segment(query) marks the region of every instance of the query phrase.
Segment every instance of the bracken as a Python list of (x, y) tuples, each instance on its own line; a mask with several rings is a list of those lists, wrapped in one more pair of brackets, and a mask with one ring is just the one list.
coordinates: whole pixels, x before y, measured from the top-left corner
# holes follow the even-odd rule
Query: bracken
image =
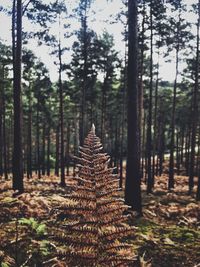
[(108, 168), (110, 157), (106, 154), (102, 152), (102, 145), (99, 138), (95, 134), (95, 127), (93, 126), (85, 140), (83, 147), (80, 147), (80, 158), (76, 157), (76, 159), (79, 163), (78, 168), (78, 176), (73, 179), (77, 180), (72, 192), (69, 196), (69, 201), (64, 204), (67, 214), (67, 219), (65, 223), (65, 234), (60, 234), (60, 238), (65, 242), (65, 247), (59, 250), (59, 255), (66, 260), (67, 266), (83, 266), (87, 267), (92, 266), (99, 267), (124, 266), (133, 266), (135, 256), (131, 245), (122, 241), (129, 235), (134, 235), (134, 229), (126, 224), (127, 216), (122, 213), (128, 208), (119, 196), (119, 181), (116, 175), (112, 174), (114, 168)]

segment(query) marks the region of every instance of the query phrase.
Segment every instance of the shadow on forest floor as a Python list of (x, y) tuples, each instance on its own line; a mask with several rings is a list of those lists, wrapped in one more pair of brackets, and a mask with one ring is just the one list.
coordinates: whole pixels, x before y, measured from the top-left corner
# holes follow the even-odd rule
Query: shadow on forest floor
[[(142, 261), (146, 262), (143, 266), (164, 267), (183, 267), (181, 266), (191, 267), (200, 266), (200, 204), (195, 199), (195, 194), (192, 196), (188, 195), (188, 177), (184, 176), (176, 176), (175, 189), (170, 192), (167, 191), (168, 176), (164, 175), (161, 177), (156, 177), (156, 181), (153, 193), (148, 195), (145, 193), (146, 187), (143, 183), (142, 187), (143, 191), (142, 195), (143, 201), (143, 217), (135, 220), (133, 223), (137, 227), (136, 234), (136, 238), (133, 242), (140, 256)], [(196, 191), (196, 186), (193, 190)]]

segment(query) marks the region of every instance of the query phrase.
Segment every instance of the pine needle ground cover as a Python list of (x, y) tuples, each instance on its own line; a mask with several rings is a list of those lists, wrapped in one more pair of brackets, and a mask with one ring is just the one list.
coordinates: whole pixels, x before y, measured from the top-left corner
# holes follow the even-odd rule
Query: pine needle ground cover
[[(181, 176), (176, 176), (176, 183), (174, 192), (167, 193), (167, 176), (157, 177), (153, 194), (147, 195), (145, 191), (146, 185), (142, 184), (143, 194), (143, 218), (135, 218), (133, 213), (129, 218), (129, 225), (134, 226), (134, 230), (125, 224), (126, 218), (122, 214), (125, 207), (119, 196), (123, 199), (123, 192), (118, 192), (117, 177), (112, 176), (112, 170), (108, 166), (109, 157), (101, 152), (101, 146), (95, 136), (93, 141), (99, 144), (94, 148), (96, 151), (92, 161), (89, 148), (91, 140), (86, 140), (84, 148), (80, 148), (81, 159), (75, 159), (79, 162), (78, 173), (75, 179), (71, 177), (66, 177), (67, 187), (62, 189), (59, 185), (60, 179), (53, 175), (49, 177), (44, 176), (39, 180), (35, 177), (25, 180), (25, 193), (17, 197), (13, 198), (12, 184), (10, 180), (6, 181), (2, 179), (0, 183), (0, 267), (55, 267), (78, 266), (80, 258), (83, 266), (89, 266), (96, 263), (96, 254), (103, 252), (98, 258), (102, 265), (107, 261), (124, 266), (123, 264), (129, 264), (134, 267), (144, 266), (163, 267), (177, 267), (181, 266), (194, 267), (200, 263), (200, 206), (193, 196), (187, 196), (187, 177)], [(106, 186), (102, 188), (101, 172), (107, 172)], [(114, 201), (106, 204), (108, 196)], [(98, 169), (92, 172), (92, 167), (98, 165)], [(128, 236), (120, 240), (124, 233)], [(94, 173), (97, 180), (93, 181)], [(138, 254), (137, 260), (133, 255)], [(106, 190), (108, 195), (103, 195)], [(131, 259), (136, 261), (130, 263)]]

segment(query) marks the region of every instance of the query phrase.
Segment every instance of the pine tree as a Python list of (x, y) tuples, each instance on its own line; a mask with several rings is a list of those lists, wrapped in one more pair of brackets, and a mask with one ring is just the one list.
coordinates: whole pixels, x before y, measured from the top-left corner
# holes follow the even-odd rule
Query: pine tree
[(140, 177), (140, 170), (139, 147), (139, 132), (138, 109), (138, 53), (137, 55), (138, 47), (138, 38), (137, 15), (137, 1), (129, 0), (128, 5), (128, 58), (127, 81), (127, 97), (128, 101), (127, 106), (128, 127), (127, 132), (128, 130), (127, 139), (128, 137), (127, 148), (127, 160), (126, 175), (125, 198), (126, 204), (130, 205), (135, 210), (140, 214), (142, 213), (141, 195), (141, 191), (140, 184), (141, 184)]
[(127, 216), (122, 214), (128, 207), (123, 204), (123, 200), (119, 198), (118, 193), (119, 189), (118, 185), (119, 181), (113, 173), (113, 168), (108, 167), (110, 158), (106, 153), (102, 153), (102, 145), (99, 138), (95, 134), (94, 125), (85, 140), (83, 147), (80, 147), (80, 158), (75, 157), (79, 162), (79, 176), (75, 177), (76, 183), (74, 190), (69, 196), (69, 201), (64, 206), (67, 214), (67, 223), (65, 220), (65, 225), (67, 232), (66, 236), (60, 235), (58, 230), (54, 234), (68, 246), (60, 252), (60, 255), (65, 256), (71, 266), (102, 266), (127, 266), (134, 261), (134, 254), (131, 245), (120, 240), (133, 232), (133, 228), (125, 224), (127, 220)]
[(14, 139), (13, 162), (13, 189), (18, 190), (21, 194), (24, 190), (23, 179), (23, 173), (22, 150), (22, 111), (21, 104), (22, 106), (21, 99), (21, 63), (22, 41), (22, 4), (21, 0), (17, 0), (17, 26), (16, 45), (16, 49), (14, 49), (15, 56), (13, 58), (13, 62), (14, 78), (13, 82), (14, 98)]
[(191, 193), (193, 189), (194, 183), (194, 177), (195, 157), (196, 137), (197, 128), (198, 112), (198, 101), (199, 73), (199, 39), (200, 19), (200, 1), (198, 1), (198, 18), (197, 25), (196, 44), (196, 53), (195, 72), (195, 81), (193, 95), (192, 101), (193, 101), (191, 117), (192, 130), (191, 135), (191, 150), (190, 161), (189, 180), (189, 193)]

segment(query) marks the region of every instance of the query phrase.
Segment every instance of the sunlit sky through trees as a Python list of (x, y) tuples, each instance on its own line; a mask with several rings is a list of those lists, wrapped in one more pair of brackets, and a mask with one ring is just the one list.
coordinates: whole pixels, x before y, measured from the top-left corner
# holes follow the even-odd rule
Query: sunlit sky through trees
[[(116, 22), (115, 19), (117, 15), (123, 7), (122, 1), (120, 0), (109, 1), (105, 0), (97, 0), (92, 4), (90, 14), (88, 14), (88, 21), (89, 27), (93, 29), (97, 34), (102, 34), (103, 30), (105, 29), (110, 33), (114, 34), (115, 45), (115, 49), (120, 52), (120, 55), (123, 61), (124, 56), (125, 46), (123, 39), (122, 33), (124, 30), (124, 26), (120, 21)], [(54, 63), (56, 60), (55, 56), (49, 55), (51, 50), (50, 48), (44, 45), (38, 46), (36, 40), (30, 40), (24, 47), (31, 49), (47, 66), (50, 72), (50, 76), (52, 81), (56, 81), (58, 78), (58, 74), (57, 69)], [(73, 43), (75, 39), (74, 35), (67, 39), (63, 36), (67, 31), (71, 32), (79, 29), (80, 25), (76, 18), (70, 18), (69, 22), (71, 25), (70, 29), (63, 30), (61, 33), (62, 39), (62, 46), (70, 48), (66, 53), (62, 60), (68, 63), (70, 62), (71, 52), (71, 48)], [(160, 77), (165, 80), (174, 81), (175, 65), (173, 61), (174, 56), (172, 52), (171, 54), (167, 59), (162, 58), (160, 61), (161, 66), (160, 69)], [(7, 16), (3, 11), (0, 11), (0, 39), (4, 41), (7, 45), (11, 45), (11, 17)], [(184, 1), (187, 5), (187, 12), (183, 17), (189, 22), (196, 23), (197, 18), (194, 13), (189, 11), (192, 7), (192, 5), (198, 1), (192, 0), (186, 0)], [(38, 30), (38, 26), (31, 24), (25, 17), (23, 20), (23, 31)], [(0, 0), (0, 4), (3, 8), (12, 9), (12, 1), (8, 0)], [(68, 7), (68, 16), (71, 12), (74, 16), (73, 8), (77, 5), (78, 1), (71, 0), (67, 2), (71, 4)], [(58, 22), (51, 25), (51, 32), (57, 35), (58, 31)], [(180, 62), (180, 72), (186, 65)], [(64, 17), (61, 23), (68, 23)], [(195, 32), (195, 25), (193, 25), (191, 30)], [(156, 63), (156, 54), (155, 56), (155, 65)], [(51, 1), (46, 0), (47, 3)]]

